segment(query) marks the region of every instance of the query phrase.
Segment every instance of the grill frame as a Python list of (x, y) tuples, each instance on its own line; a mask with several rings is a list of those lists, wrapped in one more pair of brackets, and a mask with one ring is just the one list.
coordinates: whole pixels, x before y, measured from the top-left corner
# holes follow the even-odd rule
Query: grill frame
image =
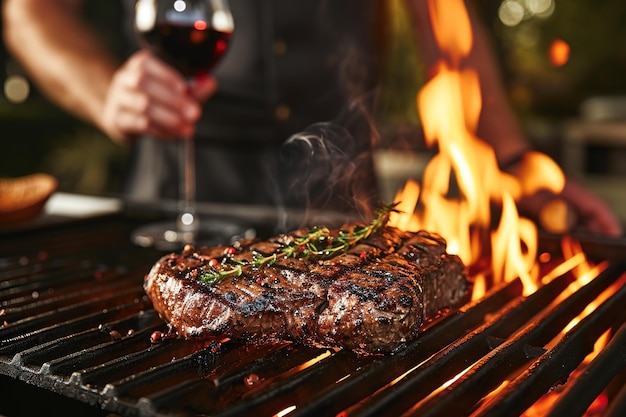
[[(552, 338), (590, 298), (624, 275), (623, 242), (586, 240), (585, 250), (594, 255), (610, 254), (611, 266), (583, 291), (579, 291), (548, 314), (537, 337), (539, 322), (525, 323), (531, 315), (540, 314), (573, 279), (568, 275), (559, 277), (529, 297), (521, 297), (521, 284), (517, 280), (494, 289), (480, 302), (472, 303), (429, 325), (418, 339), (388, 357), (360, 357), (350, 352), (312, 349), (288, 344), (259, 346), (237, 342), (187, 342), (172, 338), (158, 344), (149, 343), (149, 336), (155, 329), (167, 333), (167, 327), (155, 314), (141, 290), (143, 275), (162, 252), (133, 246), (127, 237), (142, 220), (122, 215), (113, 215), (0, 234), (0, 300), (5, 313), (0, 317), (12, 324), (0, 330), (0, 374), (91, 407), (94, 412), (103, 411), (132, 416), (189, 415), (200, 411), (222, 416), (239, 415), (254, 409), (256, 415), (272, 415), (296, 401), (294, 416), (334, 415), (347, 411), (352, 415), (399, 415), (412, 409), (413, 404), (473, 362), (478, 365), (441, 394), (423, 401), (419, 415), (471, 415), (517, 415), (575, 369), (592, 347), (589, 341), (608, 328), (616, 328), (614, 340), (590, 366), (594, 376), (603, 380), (602, 390), (624, 380), (624, 329), (626, 318), (617, 306), (626, 301), (626, 286), (570, 336), (546, 351), (543, 345)], [(553, 411), (552, 415), (576, 415), (582, 403), (595, 399), (583, 378)], [(475, 400), (502, 382), (506, 368), (501, 364), (517, 362), (512, 373), (521, 375), (506, 395), (499, 394), (491, 404), (477, 404)], [(543, 248), (556, 252), (556, 238), (543, 238)], [(610, 406), (622, 411), (626, 401), (617, 397)], [(247, 386), (245, 382), (248, 375), (258, 375), (261, 381)], [(196, 399), (198, 392), (210, 398), (206, 402)], [(98, 294), (100, 304), (93, 304), (92, 294)], [(562, 359), (546, 361), (545, 356), (556, 356)], [(390, 382), (407, 374), (392, 386)], [(34, 291), (42, 292), (33, 301)], [(268, 224), (255, 226), (261, 231)]]

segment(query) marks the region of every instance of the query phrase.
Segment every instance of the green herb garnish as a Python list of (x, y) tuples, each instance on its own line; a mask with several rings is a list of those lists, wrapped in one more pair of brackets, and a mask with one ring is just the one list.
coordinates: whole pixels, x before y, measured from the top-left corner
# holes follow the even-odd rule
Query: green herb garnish
[(239, 261), (230, 256), (226, 256), (220, 263), (213, 266), (209, 265), (210, 269), (200, 275), (201, 280), (210, 285), (216, 285), (231, 276), (240, 276), (246, 269), (272, 265), (280, 258), (290, 258), (320, 260), (326, 260), (345, 252), (361, 241), (367, 238), (375, 231), (387, 223), (390, 213), (395, 210), (396, 203), (384, 205), (377, 213), (376, 217), (368, 224), (363, 226), (355, 226), (353, 230), (340, 230), (336, 235), (332, 235), (330, 230), (326, 227), (314, 227), (304, 235), (294, 239), (292, 243), (284, 245), (268, 256), (254, 255), (252, 261)]

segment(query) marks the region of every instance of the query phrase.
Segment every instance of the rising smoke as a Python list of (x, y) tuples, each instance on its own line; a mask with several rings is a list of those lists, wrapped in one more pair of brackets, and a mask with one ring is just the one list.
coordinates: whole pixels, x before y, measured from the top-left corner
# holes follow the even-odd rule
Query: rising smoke
[(379, 202), (378, 186), (373, 164), (372, 147), (378, 136), (377, 131), (371, 119), (365, 100), (369, 100), (374, 96), (370, 94), (366, 98), (354, 102), (333, 121), (315, 123), (299, 133), (293, 135), (286, 140), (280, 151), (281, 179), (284, 201), (287, 206), (305, 207), (309, 209), (338, 211), (354, 213), (363, 218), (369, 218), (374, 208)]

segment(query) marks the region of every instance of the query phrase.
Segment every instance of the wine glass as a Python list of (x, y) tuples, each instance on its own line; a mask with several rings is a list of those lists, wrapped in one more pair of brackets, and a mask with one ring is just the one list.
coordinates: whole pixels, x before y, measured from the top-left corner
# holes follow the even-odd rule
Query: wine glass
[[(135, 31), (142, 46), (150, 49), (160, 58), (175, 68), (189, 80), (207, 73), (213, 68), (226, 52), (234, 29), (234, 22), (227, 0), (136, 0), (134, 20)], [(132, 239), (136, 244), (166, 249), (172, 249), (187, 243), (219, 243), (212, 241), (231, 237), (241, 232), (239, 225), (222, 222), (201, 222), (196, 212), (195, 191), (195, 144), (193, 138), (183, 138), (179, 140), (181, 151), (181, 177), (185, 180), (182, 185), (183, 197), (179, 203), (179, 215), (177, 221), (154, 223), (143, 226), (133, 232)]]

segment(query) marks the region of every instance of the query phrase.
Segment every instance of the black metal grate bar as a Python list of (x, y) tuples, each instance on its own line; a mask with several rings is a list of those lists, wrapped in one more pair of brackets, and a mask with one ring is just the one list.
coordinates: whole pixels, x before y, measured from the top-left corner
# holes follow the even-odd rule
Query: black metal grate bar
[[(556, 405), (550, 411), (547, 417), (582, 415), (602, 391), (602, 388), (608, 386), (613, 379), (626, 369), (626, 325), (622, 325), (610, 342), (597, 356), (583, 374), (569, 384)], [(622, 295), (621, 302), (621, 307), (617, 312), (624, 312)], [(586, 327), (595, 326), (595, 322), (589, 322)]]
[[(499, 416), (506, 412), (510, 415), (518, 415), (531, 405), (551, 388), (561, 382), (565, 381), (570, 373), (582, 362), (586, 355), (592, 352), (594, 343), (604, 332), (610, 329), (614, 324), (623, 322), (626, 318), (626, 309), (622, 308), (626, 300), (626, 286), (622, 286), (617, 292), (566, 334), (558, 343), (539, 358), (525, 370), (500, 393), (495, 397), (490, 405), (478, 415), (485, 416)], [(587, 407), (606, 385), (601, 384), (597, 379), (591, 384), (586, 387), (587, 395), (597, 390), (597, 394), (588, 399)], [(558, 309), (564, 309), (570, 305), (588, 305), (578, 303), (582, 289), (558, 305)], [(614, 268), (604, 273), (589, 284), (590, 285), (606, 277), (619, 276)], [(585, 402), (583, 397), (576, 399), (580, 406)], [(575, 412), (555, 415), (577, 415)], [(623, 284), (626, 280), (622, 279), (619, 283)]]
[[(0, 241), (0, 320), (6, 323), (0, 327), (0, 374), (120, 415), (152, 417), (207, 415), (225, 417), (245, 414), (274, 415), (284, 411), (290, 416), (349, 415), (360, 416), (401, 415), (442, 415), (503, 416), (520, 414), (552, 388), (565, 382), (563, 392), (550, 411), (552, 417), (576, 415), (610, 385), (619, 383), (626, 373), (624, 361), (626, 282), (625, 266), (617, 259), (624, 242), (592, 242), (591, 247), (599, 255), (603, 244), (611, 245), (611, 266), (591, 282), (559, 301), (575, 278), (568, 274), (559, 277), (526, 298), (519, 280), (494, 288), (487, 296), (427, 325), (420, 337), (388, 356), (359, 356), (350, 352), (309, 348), (285, 342), (257, 344), (250, 342), (226, 340), (186, 341), (169, 337), (167, 325), (158, 317), (142, 289), (143, 277), (161, 253), (131, 245), (127, 238), (137, 222), (117, 216), (10, 234)], [(572, 377), (598, 337), (608, 329), (614, 329), (611, 340), (579, 377)], [(563, 336), (563, 328), (600, 294), (613, 291), (612, 295)], [(616, 392), (606, 410), (606, 417), (615, 417), (626, 408), (626, 389)], [(166, 336), (156, 344), (150, 338), (155, 330)]]
[[(541, 348), (549, 342), (599, 294), (609, 284), (619, 277), (613, 268), (599, 276), (582, 289), (563, 300), (555, 306), (546, 305), (547, 308), (524, 327), (503, 343), (497, 346), (445, 390), (433, 397), (414, 411), (423, 416), (450, 415), (458, 415), (476, 407), (477, 403), (494, 389), (512, 373), (524, 366), (529, 366), (528, 346)], [(517, 415), (535, 401), (530, 401), (531, 395), (518, 398), (516, 404), (522, 409), (510, 411), (511, 415)], [(552, 375), (552, 378), (542, 380), (549, 385), (540, 394), (546, 393), (548, 387), (555, 384), (568, 374)], [(542, 298), (541, 289), (528, 298)]]

